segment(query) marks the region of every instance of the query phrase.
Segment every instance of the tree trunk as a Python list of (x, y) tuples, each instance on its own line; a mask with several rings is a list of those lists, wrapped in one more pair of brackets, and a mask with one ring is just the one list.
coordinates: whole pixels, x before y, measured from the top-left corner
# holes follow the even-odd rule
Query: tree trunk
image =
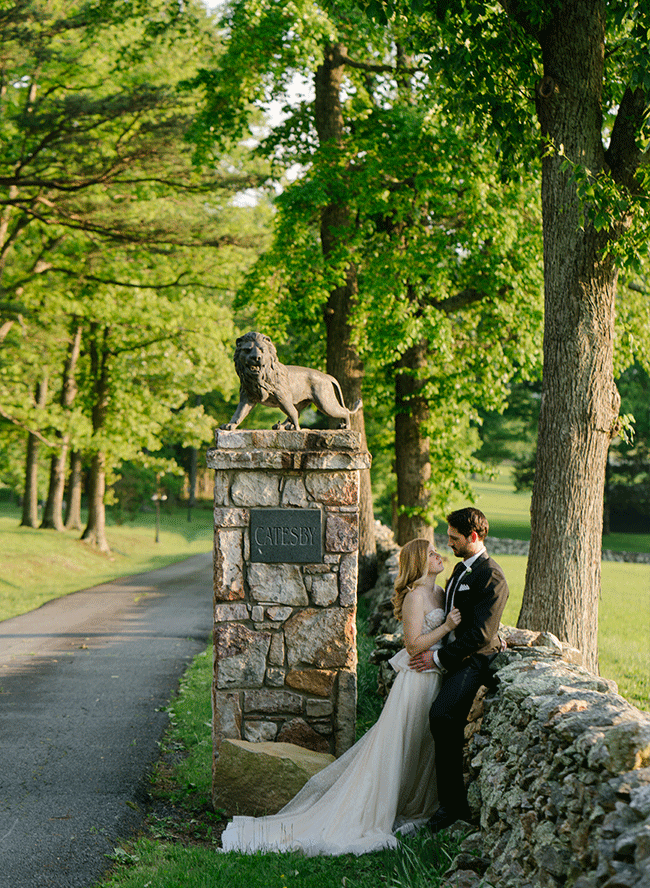
[(35, 435), (28, 434), (25, 469), (25, 478), (22, 515), (20, 526), (36, 528), (39, 522), (38, 507), (38, 466), (37, 455), (39, 442)]
[[(109, 397), (109, 364), (112, 356), (109, 346), (110, 327), (106, 326), (100, 329), (100, 324), (92, 324), (88, 336), (88, 348), (93, 384), (92, 423), (94, 436), (102, 430), (106, 419)], [(88, 522), (81, 539), (88, 541), (94, 547), (106, 552), (110, 551), (105, 532), (105, 507), (104, 502), (106, 466), (106, 454), (101, 450), (96, 450), (93, 454), (88, 485)]]
[(105, 532), (105, 507), (104, 503), (105, 487), (105, 455), (101, 452), (96, 452), (93, 456), (90, 473), (88, 488), (88, 520), (87, 525), (82, 535), (82, 539), (88, 542), (92, 547), (108, 553), (110, 549)]
[(64, 530), (64, 524), (62, 514), (65, 483), (65, 471), (67, 462), (68, 444), (68, 436), (66, 435), (61, 438), (60, 450), (52, 454), (50, 461), (50, 468), (48, 493), (44, 508), (41, 528), (60, 531)]
[[(27, 443), (25, 471), (25, 481), (22, 516), (20, 526), (37, 528), (39, 523), (38, 506), (38, 449), (39, 441), (36, 435), (29, 433)], [(44, 408), (46, 404), (48, 383), (46, 378), (37, 384), (35, 395), (35, 405), (40, 408)]]
[(196, 447), (189, 447), (189, 462), (188, 485), (188, 513), (187, 520), (191, 523), (192, 514), (192, 510), (196, 505), (196, 493), (198, 469), (198, 452)]
[[(64, 524), (62, 514), (65, 483), (65, 474), (70, 435), (66, 433), (56, 432), (60, 440), (60, 450), (52, 454), (50, 468), (50, 478), (47, 497), (41, 527), (54, 529), (58, 531), (64, 530)], [(69, 343), (64, 369), (60, 403), (65, 412), (69, 410), (73, 403), (76, 393), (75, 370), (80, 351), (82, 327), (77, 326)]]
[(82, 530), (81, 511), (82, 483), (82, 457), (80, 451), (73, 451), (70, 456), (70, 470), (68, 486), (68, 493), (65, 520), (65, 528), (69, 530)]
[[(581, 208), (573, 181), (555, 152), (543, 160), (542, 181), (545, 281), (544, 365), (536, 468), (531, 507), (531, 540), (524, 595), (517, 626), (550, 631), (582, 651), (587, 669), (598, 671), (597, 637), (605, 463), (619, 404), (613, 377), (614, 304), (617, 273), (612, 261), (602, 255), (607, 235), (596, 232), (587, 217), (581, 228)], [(597, 175), (605, 166), (601, 137), (601, 91), (604, 50), (604, 4), (578, 0), (562, 4), (562, 10), (541, 38), (545, 76), (538, 88), (537, 107), (543, 135), (557, 150), (562, 145), (569, 159)]]
[[(345, 282), (331, 292), (325, 310), (325, 321), (327, 332), (327, 371), (340, 382), (346, 405), (351, 408), (361, 399), (364, 367), (352, 344), (351, 311), (358, 293), (356, 267), (351, 260), (347, 267)], [(333, 149), (343, 147), (343, 117), (340, 99), (340, 89), (344, 68), (342, 60), (343, 47), (337, 45), (326, 47), (323, 63), (317, 70), (315, 80), (315, 121), (321, 147), (332, 151), (331, 163), (342, 160)], [(377, 575), (377, 568), (373, 505), (369, 469), (360, 472), (359, 589), (362, 593), (373, 586)], [(353, 223), (350, 207), (340, 199), (325, 207), (321, 214), (321, 241), (323, 253), (326, 258), (339, 249)], [(352, 428), (360, 433), (362, 448), (367, 449), (363, 409), (352, 416)]]
[[(327, 339), (327, 372), (339, 380), (347, 407), (353, 406), (361, 399), (363, 367), (355, 351), (350, 347), (351, 333), (348, 320), (351, 299), (356, 292), (356, 276), (353, 282), (332, 292), (328, 300), (325, 319), (328, 332)], [(358, 590), (361, 594), (374, 586), (377, 575), (377, 567), (373, 504), (369, 470), (361, 470), (360, 475), (359, 533), (359, 567)], [(363, 409), (359, 409), (351, 418), (351, 427), (360, 434), (361, 448), (367, 450), (367, 442)]]
[[(190, 523), (192, 519), (192, 510), (196, 505), (196, 494), (198, 478), (198, 452), (196, 447), (190, 446), (189, 451), (188, 484), (189, 488), (188, 493), (188, 509), (187, 519)], [(201, 404), (201, 395), (195, 395), (194, 402), (197, 407)]]
[(427, 484), (431, 474), (429, 440), (423, 432), (427, 427), (429, 408), (427, 401), (419, 394), (423, 386), (422, 378), (427, 366), (428, 341), (422, 340), (405, 351), (396, 368), (395, 385), (396, 414), (395, 419), (395, 471), (397, 479), (397, 514), (396, 541), (400, 546), (415, 538), (425, 538), (433, 542), (433, 528), (424, 516), (429, 504), (430, 496)]

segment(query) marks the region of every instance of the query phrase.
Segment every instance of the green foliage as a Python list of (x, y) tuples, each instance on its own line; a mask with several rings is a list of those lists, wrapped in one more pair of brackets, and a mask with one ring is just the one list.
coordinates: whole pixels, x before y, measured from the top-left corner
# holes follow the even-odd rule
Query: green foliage
[[(482, 411), (502, 409), (508, 397), (510, 379), (516, 371), (525, 379), (538, 373), (541, 335), (541, 237), (537, 181), (531, 179), (504, 186), (493, 169), (495, 146), (476, 113), (460, 118), (446, 111), (439, 95), (443, 82), (427, 54), (417, 52), (423, 24), (394, 18), (386, 28), (360, 15), (354, 4), (297, 2), (278, 6), (261, 0), (255, 3), (232, 2), (224, 17), (227, 37), (219, 65), (201, 80), (207, 95), (196, 135), (203, 149), (244, 133), (250, 109), (272, 97), (285, 100), (283, 120), (258, 142), (258, 152), (273, 160), (275, 173), (293, 163), (301, 164), (301, 177), (286, 184), (276, 200), (275, 235), (272, 244), (252, 270), (237, 297), (237, 310), (255, 314), (255, 324), (274, 338), (288, 361), (323, 366), (327, 340), (323, 314), (331, 293), (343, 284), (352, 265), (360, 287), (351, 315), (354, 348), (365, 366), (364, 415), (378, 414), (366, 432), (375, 460), (373, 482), (386, 517), (394, 483), (388, 478), (396, 373), (410, 372), (396, 365), (411, 346), (423, 340), (430, 342), (428, 365), (418, 373), (419, 395), (433, 405), (428, 433), (431, 444), (431, 514), (443, 514), (453, 490), (466, 489), (466, 475), (480, 468), (472, 456)], [(347, 47), (342, 93), (343, 135), (341, 145), (318, 139), (313, 107), (304, 101), (292, 102), (287, 87), (295, 73), (315, 72), (321, 63), (324, 40)], [(337, 233), (337, 248), (324, 254), (320, 241), (321, 211), (332, 204), (347, 206), (349, 224)], [(319, 40), (293, 46), (302, 21), (310, 21)], [(236, 128), (227, 114), (237, 115)]]
[(539, 380), (527, 382), (513, 381), (508, 397), (508, 404), (501, 413), (481, 411), (481, 424), (479, 432), (481, 444), (476, 456), (482, 461), (494, 466), (513, 460), (517, 465), (535, 452), (541, 388)]
[[(484, 131), (494, 147), (494, 163), (504, 181), (528, 174), (537, 164), (541, 134), (536, 117), (536, 91), (544, 74), (538, 39), (563, 13), (563, 0), (521, 0), (510, 4), (475, 0), (371, 0), (359, 0), (358, 5), (389, 28), (399, 19), (413, 29), (414, 45), (428, 61), (427, 72), (446, 86), (438, 92), (438, 101), (451, 118), (473, 122)], [(596, 150), (591, 167), (582, 156), (573, 155), (568, 145), (546, 143), (547, 156), (560, 156), (559, 177), (572, 181), (577, 223), (598, 234), (602, 256), (611, 256), (619, 267), (643, 276), (648, 257), (648, 172), (644, 157), (650, 140), (650, 55), (647, 36), (650, 25), (649, 5), (641, 0), (615, 0), (604, 5), (604, 75), (602, 81), (602, 151)], [(627, 299), (617, 318), (617, 372), (648, 349), (647, 300)]]
[(24, 448), (16, 433), (15, 427), (6, 422), (0, 422), (0, 484), (5, 485), (12, 491), (19, 491), (24, 475)]
[[(202, 171), (194, 167), (187, 135), (197, 95), (179, 89), (180, 76), (188, 76), (218, 50), (218, 35), (201, 4), (166, 1), (86, 4), (80, 0), (62, 5), (25, 2), (1, 20), (6, 87), (2, 92), (0, 171), (0, 413), (7, 421), (0, 431), (12, 444), (2, 445), (20, 458), (19, 436), (29, 429), (56, 451), (65, 436), (78, 451), (105, 453), (109, 470), (125, 459), (151, 463), (151, 454), (169, 441), (196, 445), (210, 440), (213, 423), (195, 397), (213, 390), (228, 399), (237, 387), (229, 351), (235, 333), (230, 310), (232, 291), (264, 241), (268, 208), (233, 206), (235, 195), (257, 181), (253, 168), (245, 169), (240, 151)], [(82, 350), (70, 380), (63, 379), (63, 368), (72, 336), (81, 327)], [(34, 390), (45, 377), (49, 393), (45, 407), (35, 406)], [(71, 406), (61, 405), (62, 390), (69, 383), (77, 392)]]
[[(646, 533), (648, 529), (647, 516), (650, 505), (650, 474), (648, 467), (650, 460), (650, 413), (648, 409), (648, 400), (650, 393), (650, 378), (644, 364), (636, 363), (626, 368), (617, 379), (617, 387), (621, 397), (618, 435), (612, 441), (608, 460), (605, 491), (605, 505), (610, 524), (611, 531)], [(526, 384), (514, 387), (509, 406), (501, 416), (487, 416), (481, 429), (482, 444), (477, 456), (489, 462), (514, 461), (513, 478), (516, 491), (532, 490), (535, 474), (537, 429), (540, 401), (539, 384)]]
[(615, 374), (618, 378), (630, 367), (636, 363), (642, 367), (646, 372), (650, 371), (650, 339), (647, 334), (650, 329), (650, 302), (648, 298), (647, 275), (647, 262), (639, 275), (626, 276), (619, 287), (617, 306), (617, 335), (615, 341)]
[(620, 436), (613, 441), (608, 460), (605, 493), (605, 505), (609, 532), (646, 533), (650, 530), (648, 518), (650, 507), (650, 376), (643, 366), (635, 363), (625, 371), (617, 382), (621, 400), (621, 413), (627, 414), (630, 424), (630, 434)]
[(154, 494), (163, 494), (170, 503), (179, 501), (184, 481), (184, 474), (169, 452), (166, 460), (161, 457), (152, 458), (144, 457), (142, 463), (124, 461), (120, 464), (118, 476), (112, 485), (110, 492), (113, 502), (112, 514), (118, 524), (125, 520), (134, 520), (139, 512), (145, 508), (151, 508), (151, 500)]
[[(539, 70), (530, 34), (520, 24), (517, 16), (508, 16), (501, 3), (476, 0), (359, 0), (359, 5), (367, 10), (370, 16), (385, 24), (401, 21), (408, 24), (412, 47), (426, 59), (428, 76), (439, 79), (448, 87), (438, 94), (439, 102), (447, 107), (455, 118), (472, 123), (488, 135), (494, 150), (493, 156), (503, 181), (520, 176), (519, 165), (530, 171), (536, 159), (537, 130), (533, 106), (535, 83)], [(525, 8), (532, 25), (541, 28), (545, 18), (551, 14), (553, 3), (517, 3), (518, 8)]]
[(640, 271), (648, 261), (647, 245), (650, 229), (647, 217), (647, 198), (650, 181), (647, 170), (643, 168), (636, 173), (634, 191), (614, 180), (606, 169), (595, 173), (583, 164), (571, 160), (567, 155), (563, 145), (556, 146), (548, 145), (546, 155), (562, 157), (561, 169), (573, 185), (578, 206), (577, 224), (580, 229), (591, 226), (596, 232), (607, 234), (602, 252), (603, 257), (612, 256), (617, 265), (631, 271)]
[[(650, 141), (650, 89), (648, 35), (650, 16), (647, 4), (639, 0), (618, 0), (605, 4), (604, 64), (601, 136), (604, 150), (596, 155), (598, 167), (590, 170), (581, 156), (571, 156), (569, 147), (561, 144), (546, 144), (547, 151), (562, 158), (561, 172), (573, 182), (580, 226), (590, 226), (607, 236), (601, 238), (603, 255), (612, 255), (619, 266), (637, 270), (647, 262), (649, 178), (643, 157)], [(454, 108), (471, 111), (473, 105), (486, 127), (506, 148), (503, 156), (508, 166), (507, 175), (518, 175), (517, 161), (534, 158), (539, 139), (531, 104), (543, 73), (538, 55), (538, 38), (549, 21), (562, 15), (562, 0), (540, 4), (529, 0), (515, 4), (487, 4), (465, 0), (445, 4), (448, 15), (438, 18), (429, 36), (432, 60), (444, 59), (438, 67), (441, 77), (449, 78), (455, 89), (447, 94)], [(441, 42), (452, 47), (448, 59), (438, 48)], [(389, 6), (394, 12), (407, 10), (408, 3)], [(462, 57), (462, 64), (453, 65), (453, 53)], [(621, 166), (620, 158), (626, 151), (629, 155)], [(424, 3), (425, 11), (437, 4)]]

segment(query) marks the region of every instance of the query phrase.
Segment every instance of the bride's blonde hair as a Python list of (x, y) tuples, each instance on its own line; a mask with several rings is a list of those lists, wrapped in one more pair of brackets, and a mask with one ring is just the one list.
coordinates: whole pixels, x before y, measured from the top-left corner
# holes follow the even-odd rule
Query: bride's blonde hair
[(396, 619), (401, 620), (403, 600), (410, 589), (418, 580), (422, 580), (428, 575), (428, 554), (431, 543), (426, 539), (415, 539), (405, 544), (400, 551), (399, 558), (399, 573), (395, 583), (394, 592), (391, 601)]

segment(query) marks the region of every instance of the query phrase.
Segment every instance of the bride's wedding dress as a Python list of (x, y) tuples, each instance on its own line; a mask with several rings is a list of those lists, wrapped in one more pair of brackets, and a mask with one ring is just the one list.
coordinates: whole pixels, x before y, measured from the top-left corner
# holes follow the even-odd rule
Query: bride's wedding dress
[[(299, 793), (278, 814), (259, 818), (236, 816), (222, 835), (223, 850), (245, 852), (298, 850), (309, 856), (320, 855), (362, 854), (398, 844), (395, 832), (407, 832), (424, 824), (437, 808), (434, 762), (434, 748), (428, 721), (429, 709), (440, 688), (441, 677), (437, 671), (420, 673), (410, 669), (408, 652), (403, 649), (389, 661), (398, 673), (378, 721), (353, 747), (308, 781)], [(423, 632), (430, 632), (445, 622), (444, 610), (437, 608), (425, 615)]]

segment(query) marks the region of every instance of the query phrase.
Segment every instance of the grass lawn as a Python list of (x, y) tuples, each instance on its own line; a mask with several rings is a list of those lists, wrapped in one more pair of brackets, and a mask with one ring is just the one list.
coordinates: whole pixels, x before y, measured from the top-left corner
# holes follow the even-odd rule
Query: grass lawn
[(296, 854), (258, 854), (247, 856), (231, 853), (217, 853), (213, 848), (143, 839), (122, 855), (125, 864), (110, 881), (103, 883), (104, 888), (250, 888), (369, 888), (390, 884), (392, 888), (435, 888), (443, 882), (439, 865), (437, 874), (434, 868), (436, 857), (441, 857), (447, 867), (450, 858), (443, 852), (438, 854), (434, 839), (423, 839), (406, 843), (401, 852), (382, 852), (361, 857), (303, 857)]
[(209, 506), (192, 509), (192, 521), (188, 522), (186, 509), (166, 509), (161, 512), (159, 542), (156, 544), (155, 517), (154, 513), (143, 513), (137, 516), (137, 523), (111, 524), (110, 511), (107, 517), (107, 537), (112, 550), (110, 554), (98, 552), (80, 540), (78, 531), (59, 532), (19, 527), (20, 513), (16, 508), (3, 503), (0, 509), (0, 621), (31, 610), (47, 601), (118, 577), (131, 575), (165, 566), (191, 555), (211, 550), (213, 537), (213, 512)]

